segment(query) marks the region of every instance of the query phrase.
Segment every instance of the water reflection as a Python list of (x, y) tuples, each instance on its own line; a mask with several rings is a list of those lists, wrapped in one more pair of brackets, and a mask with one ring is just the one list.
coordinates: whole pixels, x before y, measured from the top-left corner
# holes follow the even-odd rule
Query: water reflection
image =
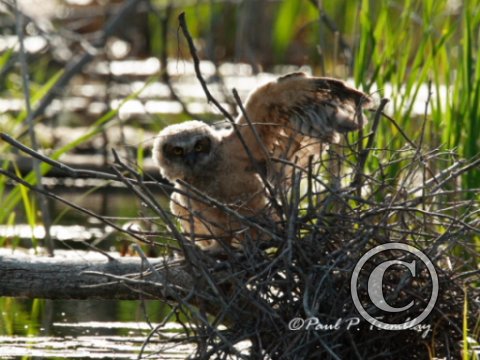
[[(0, 298), (0, 351), (2, 359), (27, 358), (33, 358), (48, 359), (53, 357), (64, 358), (102, 358), (106, 359), (135, 358), (152, 327), (161, 322), (170, 309), (167, 305), (157, 301), (122, 301), (100, 300), (79, 301), (75, 300), (26, 300), (7, 298)], [(165, 344), (160, 344), (158, 338), (153, 337), (151, 342), (145, 349), (145, 354), (157, 353)], [(183, 351), (176, 351), (166, 356), (170, 358), (176, 358), (176, 354), (180, 354), (182, 359), (191, 349), (184, 347)], [(181, 331), (179, 325), (168, 324), (167, 329), (170, 334)]]

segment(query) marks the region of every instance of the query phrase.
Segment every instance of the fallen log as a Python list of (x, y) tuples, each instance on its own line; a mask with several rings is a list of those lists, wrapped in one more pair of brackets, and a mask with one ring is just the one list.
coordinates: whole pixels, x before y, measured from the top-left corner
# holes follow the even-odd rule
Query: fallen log
[(0, 249), (0, 296), (55, 299), (121, 299), (125, 300), (144, 299), (176, 299), (180, 294), (188, 292), (191, 288), (193, 283), (192, 278), (178, 262), (170, 266), (163, 258), (150, 258), (144, 261), (139, 257), (121, 257), (117, 254), (109, 253), (105, 255), (90, 251), (64, 250), (57, 250), (54, 257), (40, 256), (24, 251), (4, 249)]

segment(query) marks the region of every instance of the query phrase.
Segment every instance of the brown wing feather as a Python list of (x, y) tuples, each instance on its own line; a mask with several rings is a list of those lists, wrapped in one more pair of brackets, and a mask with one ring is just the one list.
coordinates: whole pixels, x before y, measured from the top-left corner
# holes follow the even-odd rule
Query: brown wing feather
[[(303, 73), (293, 73), (280, 78), (253, 91), (247, 100), (245, 106), (247, 114), (261, 140), (270, 154), (283, 153), (289, 160), (302, 147), (306, 140), (327, 143), (337, 141), (338, 134), (359, 129), (367, 122), (360, 109), (370, 107), (372, 103), (370, 97), (362, 92), (347, 86), (344, 82), (329, 78), (310, 77)], [(252, 130), (247, 125), (245, 118), (241, 116), (236, 121), (241, 128), (242, 134), (254, 154), (259, 154), (258, 142)]]

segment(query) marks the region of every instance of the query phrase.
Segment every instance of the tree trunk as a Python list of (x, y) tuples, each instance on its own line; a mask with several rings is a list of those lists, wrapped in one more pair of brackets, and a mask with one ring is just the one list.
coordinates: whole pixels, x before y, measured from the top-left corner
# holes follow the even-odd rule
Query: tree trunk
[[(163, 258), (148, 259), (148, 264), (136, 257), (121, 258), (117, 255), (111, 259), (98, 253), (81, 251), (64, 251), (56, 250), (55, 257), (40, 256), (28, 254), (24, 252), (0, 249), (0, 296), (58, 299), (170, 299), (178, 298), (179, 294), (185, 293), (193, 286), (192, 278), (184, 269), (182, 265), (167, 266)], [(160, 269), (152, 271), (153, 266)]]

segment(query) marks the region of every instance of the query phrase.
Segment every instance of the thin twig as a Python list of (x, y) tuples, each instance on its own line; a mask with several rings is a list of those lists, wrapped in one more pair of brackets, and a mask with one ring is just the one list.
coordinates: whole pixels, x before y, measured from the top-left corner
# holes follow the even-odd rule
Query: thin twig
[[(120, 232), (125, 232), (125, 230), (121, 227), (101, 216), (92, 211), (77, 205), (49, 191), (44, 189), (40, 189), (27, 182), (11, 172), (0, 169), (0, 174), (5, 176), (9, 178), (17, 183), (22, 185), (33, 191), (35, 191), (61, 202), (68, 206), (72, 208), (95, 218), (99, 220), (103, 223), (112, 227)], [(133, 233), (129, 233), (129, 235), (142, 242), (150, 243), (143, 238)]]
[(382, 116), (389, 120), (399, 132), (405, 140), (409, 143), (411, 147), (415, 149), (418, 147), (417, 146), (407, 135), (401, 127), (396, 121), (396, 120), (384, 112), (382, 110)]
[[(266, 176), (265, 171), (261, 168), (259, 163), (253, 156), (249, 147), (246, 143), (242, 134), (238, 128), (237, 122), (234, 122), (233, 125), (238, 137), (248, 156), (250, 161), (261, 178), (263, 183), (265, 186), (275, 209), (280, 210), (280, 206), (276, 198), (276, 191), (271, 185), (269, 181)], [(254, 126), (242, 102), (236, 89), (233, 89), (232, 92), (235, 100), (239, 108), (240, 108), (241, 114), (247, 123), (250, 131), (253, 133), (255, 139), (261, 150), (266, 161), (270, 162), (271, 160), (270, 154), (260, 136), (258, 133), (256, 126)], [(267, 170), (269, 167), (268, 163), (267, 164)]]
[(132, 180), (125, 177), (119, 170), (114, 167), (114, 171), (116, 172), (119, 179), (130, 189), (137, 194), (140, 199), (148, 204), (150, 208), (156, 212), (160, 216), (162, 220), (168, 227), (176, 239), (183, 239), (179, 243), (183, 246), (187, 243), (183, 236), (176, 228), (166, 213), (163, 209), (149, 192), (143, 192), (137, 189), (133, 186), (134, 184), (140, 186), (142, 190), (148, 190), (142, 186), (142, 181), (140, 175), (123, 162), (122, 162), (120, 158), (115, 150), (113, 150), (113, 154), (116, 162), (120, 167), (128, 171), (135, 176), (137, 176), (136, 182), (132, 181)]
[[(115, 181), (122, 181), (116, 174), (92, 170), (74, 168), (44, 155), (21, 143), (5, 133), (0, 133), (0, 138), (14, 147), (36, 159), (37, 159), (65, 173), (69, 176), (77, 178), (80, 177), (90, 178)], [(170, 191), (172, 187), (166, 184), (160, 183), (156, 181), (145, 181), (144, 184), (152, 185), (153, 184), (163, 186)], [(135, 184), (139, 181), (135, 179), (129, 179)]]
[(161, 36), (161, 51), (160, 55), (161, 73), (161, 79), (166, 85), (169, 89), (171, 98), (180, 104), (181, 107), (184, 114), (193, 119), (194, 118), (201, 120), (201, 118), (197, 115), (192, 114), (188, 108), (187, 104), (185, 103), (177, 93), (172, 83), (170, 75), (168, 69), (168, 42), (169, 38), (168, 33), (171, 15), (172, 15), (173, 6), (171, 2), (163, 8), (163, 14), (160, 13), (154, 4), (153, 5), (149, 0), (148, 5), (149, 9), (153, 12), (160, 21), (162, 38)]
[(203, 198), (205, 203), (213, 207), (218, 208), (237, 219), (242, 223), (251, 227), (255, 228), (261, 232), (264, 233), (273, 239), (278, 239), (278, 236), (268, 229), (256, 223), (232, 209), (227, 205), (222, 203), (211, 197), (182, 180), (179, 179), (178, 182), (183, 186), (191, 191), (200, 198)]
[[(408, 191), (409, 195), (413, 194), (421, 190), (425, 187), (430, 189), (429, 191), (432, 195), (437, 191), (443, 186), (450, 181), (457, 178), (464, 173), (469, 171), (479, 166), (480, 166), (480, 155), (478, 158), (468, 163), (464, 160), (459, 160), (449, 167), (443, 170), (438, 174), (430, 179), (420, 186), (412, 189)], [(424, 197), (420, 196), (415, 200), (416, 202), (423, 201)], [(435, 182), (435, 186), (431, 187)], [(463, 166), (460, 168), (458, 167)]]
[(205, 80), (204, 80), (202, 74), (201, 76), (200, 61), (192, 37), (189, 32), (188, 27), (186, 23), (185, 16), (185, 12), (182, 12), (178, 17), (180, 27), (184, 36), (187, 41), (189, 48), (190, 53), (192, 57), (193, 62), (196, 76), (199, 81), (206, 96), (208, 101), (214, 104), (217, 109), (224, 115), (226, 119), (233, 123), (234, 120), (230, 113), (213, 97), (209, 90)]
[[(232, 124), (236, 133), (252, 164), (258, 169), (258, 164), (256, 160), (253, 156), (250, 149), (246, 143), (241, 132), (238, 128), (238, 125), (232, 116), (213, 96), (210, 92), (206, 83), (201, 73), (200, 64), (196, 49), (186, 23), (185, 18), (185, 13), (183, 12), (178, 17), (180, 26), (189, 46), (189, 50), (193, 60), (196, 76), (199, 81), (206, 96), (208, 102), (212, 102), (217, 108)], [(235, 98), (248, 124), (256, 136), (257, 141), (262, 143), (246, 112), (236, 90), (234, 88), (233, 93)], [(262, 177), (271, 195), (274, 194), (273, 190), (270, 186), (268, 182), (264, 177), (262, 172), (260, 169), (259, 173)], [(262, 149), (268, 157), (268, 152), (263, 145)], [(272, 195), (272, 199), (276, 205), (275, 197)]]

